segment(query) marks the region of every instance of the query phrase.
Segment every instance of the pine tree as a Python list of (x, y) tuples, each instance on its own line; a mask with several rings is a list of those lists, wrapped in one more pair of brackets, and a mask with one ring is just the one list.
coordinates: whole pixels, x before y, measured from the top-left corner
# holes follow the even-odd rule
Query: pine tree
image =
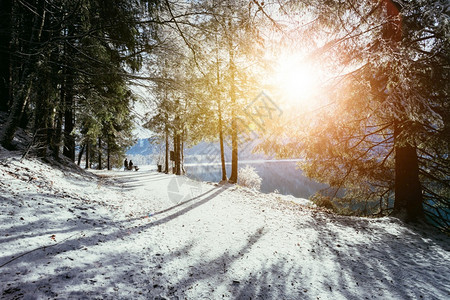
[[(83, 107), (90, 111), (90, 96), (103, 97), (104, 105), (115, 104), (112, 100), (116, 95), (107, 94), (107, 90), (122, 89), (131, 72), (137, 71), (141, 66), (143, 54), (151, 50), (149, 43), (153, 42), (154, 33), (152, 24), (140, 24), (144, 9), (148, 17), (157, 10), (158, 1), (143, 1), (131, 2), (123, 0), (106, 1), (98, 0), (67, 1), (61, 0), (51, 2), (37, 0), (35, 1), (2, 1), (2, 29), (0, 33), (2, 55), (0, 61), (0, 75), (4, 84), (0, 84), (1, 102), (1, 110), (8, 111), (8, 119), (0, 131), (0, 142), (4, 147), (13, 148), (12, 141), (18, 126), (26, 127), (29, 119), (34, 121), (33, 127), (40, 156), (47, 157), (47, 145), (52, 151), (52, 155), (58, 158), (60, 151), (74, 162), (77, 124), (83, 124), (83, 131), (90, 136), (86, 141), (87, 145), (96, 141), (100, 130), (96, 128), (85, 128), (97, 123), (87, 121), (78, 108)], [(130, 97), (123, 97), (123, 93), (119, 93), (119, 98), (128, 106)], [(125, 126), (124, 130), (131, 135), (131, 126)], [(131, 120), (129, 108), (126, 118)], [(77, 122), (78, 118), (85, 122)], [(103, 120), (105, 124), (111, 121)], [(92, 88), (98, 89), (92, 92)]]
[[(360, 199), (374, 203), (379, 201), (380, 212), (391, 212), (406, 220), (421, 220), (424, 216), (424, 206), (428, 208), (425, 213), (442, 226), (448, 226), (448, 216), (444, 216), (449, 206), (449, 130), (448, 82), (449, 76), (449, 41), (445, 33), (450, 30), (445, 11), (445, 3), (441, 1), (389, 1), (378, 3), (366, 0), (362, 3), (317, 1), (309, 3), (302, 9), (311, 9), (311, 13), (325, 11), (329, 13), (318, 15), (307, 32), (310, 39), (326, 44), (316, 51), (312, 57), (318, 57), (325, 63), (336, 66), (334, 71), (345, 68), (346, 74), (340, 74), (328, 96), (333, 101), (321, 109), (312, 117), (303, 137), (295, 142), (302, 147), (285, 151), (285, 153), (305, 155), (307, 161), (302, 165), (307, 175), (339, 189), (345, 189), (347, 200)], [(328, 36), (319, 28), (327, 28)], [(280, 146), (278, 152), (283, 153), (285, 147)], [(391, 207), (392, 196), (395, 203)]]

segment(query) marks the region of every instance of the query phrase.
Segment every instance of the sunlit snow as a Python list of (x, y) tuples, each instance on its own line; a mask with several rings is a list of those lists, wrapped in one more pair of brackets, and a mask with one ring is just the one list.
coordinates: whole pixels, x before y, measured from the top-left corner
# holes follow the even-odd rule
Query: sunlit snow
[[(35, 160), (22, 160), (3, 151), (0, 163), (0, 294), (3, 299), (42, 299), (93, 298), (116, 299), (374, 299), (446, 299), (450, 298), (449, 238), (431, 229), (408, 226), (393, 218), (374, 219), (338, 216), (318, 209), (308, 200), (274, 194), (265, 195), (239, 186), (210, 184), (184, 180), (174, 189), (173, 184), (175, 176), (158, 173), (151, 168), (141, 168), (139, 172), (121, 170), (111, 171), (73, 172), (70, 168), (56, 169)], [(169, 192), (186, 196), (181, 198), (171, 197)]]

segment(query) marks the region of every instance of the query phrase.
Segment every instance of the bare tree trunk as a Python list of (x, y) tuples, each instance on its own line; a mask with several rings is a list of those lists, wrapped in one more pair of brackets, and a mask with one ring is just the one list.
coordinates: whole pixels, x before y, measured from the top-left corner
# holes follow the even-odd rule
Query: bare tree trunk
[(78, 165), (79, 167), (81, 163), (81, 159), (83, 154), (86, 147), (86, 143), (84, 144), (83, 144), (78, 154), (77, 166)]
[(175, 174), (177, 175), (181, 175), (181, 141), (180, 132), (179, 128), (180, 120), (179, 116), (177, 115), (174, 122), (175, 126), (174, 131), (174, 145), (175, 165)]
[(231, 86), (230, 92), (231, 104), (231, 130), (232, 152), (231, 175), (228, 181), (231, 183), (237, 183), (238, 179), (238, 145), (237, 134), (238, 134), (237, 130), (236, 109), (236, 105), (235, 82), (235, 76), (234, 59), (231, 50), (230, 52), (230, 66), (231, 78), (230, 82)]
[(86, 154), (85, 159), (86, 157), (85, 165), (85, 169), (89, 169), (90, 167), (90, 157), (91, 153), (90, 148), (90, 143), (88, 139), (86, 142)]
[(12, 33), (12, 23), (11, 19), (12, 13), (12, 8), (13, 0), (2, 0), (0, 3), (0, 51), (1, 55), (0, 56), (0, 111), (7, 112), (10, 106), (11, 98), (11, 90), (10, 86), (11, 80), (11, 48), (10, 48)]
[(175, 130), (174, 129), (173, 140), (173, 149), (174, 147), (173, 154), (173, 158), (172, 156), (174, 163), (172, 169), (172, 171), (175, 175), (176, 173), (176, 160), (177, 146)]
[[(64, 139), (63, 154), (64, 156), (74, 161), (75, 157), (75, 145), (72, 133), (74, 127), (73, 116), (73, 87), (74, 83), (73, 72), (70, 63), (71, 58), (70, 57), (72, 51), (65, 42), (63, 50), (62, 59), (69, 61), (66, 63), (64, 63), (63, 72), (63, 77), (61, 86), (60, 99), (62, 106), (64, 121), (64, 130), (63, 141)], [(70, 35), (74, 29), (70, 28), (68, 32), (64, 33), (67, 35)]]
[[(230, 89), (231, 111), (231, 141), (232, 145), (231, 170), (231, 175), (228, 181), (231, 183), (237, 183), (238, 179), (238, 141), (237, 137), (238, 133), (237, 131), (236, 100), (236, 85), (235, 78), (236, 74), (234, 57), (234, 53), (233, 36), (229, 34), (229, 41), (228, 39), (229, 47), (229, 60), (230, 82)], [(233, 33), (233, 22), (229, 18), (228, 23), (229, 31)]]
[[(51, 146), (52, 151), (52, 155), (57, 159), (59, 158), (61, 141), (62, 141), (62, 112), (58, 111), (57, 114), (55, 122), (55, 128)], [(80, 165), (79, 161), (77, 165)], [(84, 144), (83, 146), (82, 150), (84, 148)]]
[(181, 175), (180, 164), (180, 139), (178, 131), (175, 128), (174, 133), (173, 141), (174, 145), (174, 162), (175, 166), (174, 173), (177, 175)]
[(98, 139), (98, 169), (101, 170), (102, 168), (102, 141), (100, 137)]
[(186, 171), (184, 167), (184, 145), (185, 133), (185, 129), (183, 129), (181, 139), (181, 145), (180, 152), (181, 152), (180, 156), (181, 172), (183, 175), (186, 174)]
[(30, 102), (30, 98), (31, 86), (30, 84), (30, 88), (26, 95), (24, 103), (21, 114), (20, 115), (19, 127), (24, 129), (28, 129), (27, 128), (31, 119), (31, 114), (29, 110)]
[[(222, 118), (221, 95), (219, 94), (217, 99), (218, 105), (218, 122), (220, 150), (221, 164), (222, 181), (226, 181), (227, 179), (225, 160), (224, 149), (223, 129)], [(219, 61), (218, 46), (216, 49), (216, 77), (218, 90), (220, 90), (220, 76)], [(216, 42), (217, 44), (217, 40), (216, 38)]]
[(108, 136), (107, 149), (107, 169), (110, 170), (111, 170), (111, 157), (110, 144), (110, 140)]
[(424, 216), (422, 189), (419, 177), (419, 169), (417, 153), (415, 147), (406, 142), (401, 143), (397, 140), (401, 129), (396, 128), (394, 132), (395, 162), (395, 183), (394, 187), (395, 195), (393, 214), (394, 215), (406, 221), (416, 221), (422, 219)]
[(73, 75), (68, 72), (65, 84), (66, 93), (65, 91), (64, 104), (65, 109), (64, 116), (64, 142), (63, 155), (67, 157), (73, 161), (75, 161), (75, 140), (73, 134), (74, 125), (73, 104), (74, 95), (73, 90)]
[(167, 124), (166, 124), (165, 141), (165, 173), (168, 174), (169, 172), (169, 136)]
[(180, 175), (182, 174), (181, 171), (181, 137), (179, 131), (177, 134), (177, 145), (176, 162), (176, 175)]
[[(37, 149), (38, 156), (43, 158), (47, 157), (47, 150), (48, 146), (51, 146), (52, 135), (53, 133), (51, 129), (53, 125), (51, 121), (52, 108), (51, 99), (50, 101), (51, 77), (50, 79), (51, 74), (45, 70), (40, 70), (38, 69), (41, 78), (39, 86), (35, 86), (37, 91), (35, 105), (36, 105), (35, 112), (35, 119), (34, 128), (37, 133), (36, 137)], [(41, 62), (41, 64), (47, 64), (45, 63)]]
[(222, 181), (226, 181), (227, 179), (226, 168), (224, 150), (224, 145), (223, 130), (222, 119), (221, 106), (221, 102), (219, 99), (219, 135), (220, 151), (221, 163)]

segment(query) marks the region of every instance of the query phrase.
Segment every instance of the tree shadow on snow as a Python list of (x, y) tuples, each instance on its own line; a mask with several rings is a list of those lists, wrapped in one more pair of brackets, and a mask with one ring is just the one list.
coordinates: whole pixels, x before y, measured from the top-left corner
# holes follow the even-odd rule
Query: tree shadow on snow
[[(69, 270), (59, 270), (53, 274), (41, 275), (40, 279), (29, 282), (26, 275), (33, 269), (39, 269), (40, 265), (50, 264), (52, 260), (58, 260), (60, 256), (73, 250), (81, 250), (90, 249), (104, 243), (114, 242), (120, 239), (125, 240), (143, 231), (166, 223), (212, 200), (227, 188), (222, 187), (213, 189), (199, 196), (174, 206), (158, 213), (174, 212), (159, 220), (143, 225), (132, 225), (133, 220), (126, 220), (116, 221), (112, 219), (104, 218), (100, 228), (91, 228), (98, 225), (99, 219), (90, 220), (88, 215), (85, 220), (87, 224), (81, 228), (78, 220), (57, 232), (62, 233), (75, 233), (70, 238), (54, 243), (50, 242), (33, 249), (18, 249), (14, 255), (2, 258), (0, 265), (3, 264), (0, 289), (4, 291), (2, 296), (10, 298), (21, 297), (31, 291), (36, 292), (38, 288), (42, 296), (49, 297), (57, 297), (60, 286), (53, 286), (50, 282), (57, 277), (64, 278), (75, 272), (95, 274), (95, 267), (73, 265)], [(22, 231), (28, 227), (43, 223), (43, 219), (20, 226), (14, 229)], [(96, 280), (86, 279), (80, 284), (85, 285), (95, 284)], [(100, 295), (106, 290), (94, 289), (91, 295)], [(84, 295), (84, 289), (80, 289), (80, 291), (71, 296)], [(84, 236), (80, 230), (85, 230), (93, 235)], [(164, 255), (165, 261), (170, 260), (170, 255)], [(107, 258), (106, 263), (118, 262)], [(122, 256), (118, 254), (113, 256), (119, 260)], [(139, 256), (133, 258), (139, 261)], [(113, 289), (109, 294), (115, 294)], [(55, 230), (50, 233), (55, 234)], [(80, 283), (75, 281), (75, 285)], [(141, 295), (138, 291), (136, 295)], [(19, 238), (15, 235), (14, 239)]]
[[(395, 232), (386, 226), (386, 220), (377, 220), (328, 216), (301, 223), (299, 227), (299, 254), (283, 253), (284, 245), (277, 245), (278, 254), (248, 263), (239, 260), (245, 255), (258, 257), (259, 253), (252, 250), (262, 237), (271, 240), (271, 235), (277, 235), (275, 231), (261, 227), (254, 232), (243, 247), (233, 250), (225, 250), (221, 256), (208, 260), (196, 257), (187, 275), (174, 281), (174, 277), (167, 277), (176, 290), (164, 290), (162, 294), (169, 298), (178, 297), (184, 299), (191, 289), (202, 286), (201, 295), (208, 295), (209, 298), (226, 296), (235, 299), (318, 299), (409, 299), (432, 299), (436, 297), (448, 295), (448, 259), (438, 251), (432, 251), (433, 246), (449, 251), (448, 237), (427, 229), (420, 229), (401, 224)], [(301, 234), (302, 227), (317, 229), (318, 235), (312, 238)], [(305, 259), (301, 253), (309, 253)], [(392, 220), (393, 225), (399, 221)]]
[[(393, 298), (400, 299), (433, 299), (436, 291), (442, 295), (448, 295), (449, 287), (447, 279), (450, 274), (448, 267), (448, 258), (442, 255), (440, 251), (433, 251), (434, 246), (445, 251), (449, 250), (449, 238), (443, 234), (431, 228), (421, 228), (417, 226), (404, 224), (396, 219), (381, 219), (351, 218), (334, 215), (321, 216), (315, 219), (309, 226), (315, 227), (319, 235), (310, 245), (319, 264), (327, 259), (335, 264), (335, 268), (323, 273), (320, 279), (324, 290), (329, 290), (330, 294), (348, 299), (358, 299), (355, 294), (362, 295), (368, 299), (374, 298), (379, 299)], [(326, 263), (323, 263), (324, 271), (328, 268)], [(392, 229), (387, 223), (392, 223)]]

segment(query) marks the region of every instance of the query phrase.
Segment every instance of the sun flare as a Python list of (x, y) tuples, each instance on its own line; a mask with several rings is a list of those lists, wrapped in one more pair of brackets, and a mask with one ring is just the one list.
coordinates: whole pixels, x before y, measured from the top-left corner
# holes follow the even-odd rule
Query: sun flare
[(288, 55), (282, 55), (277, 61), (275, 72), (275, 87), (280, 95), (284, 98), (286, 102), (296, 105), (303, 105), (310, 106), (314, 104), (314, 97), (319, 91), (319, 75), (317, 69), (312, 64), (307, 61), (302, 59), (299, 55), (290, 54)]

